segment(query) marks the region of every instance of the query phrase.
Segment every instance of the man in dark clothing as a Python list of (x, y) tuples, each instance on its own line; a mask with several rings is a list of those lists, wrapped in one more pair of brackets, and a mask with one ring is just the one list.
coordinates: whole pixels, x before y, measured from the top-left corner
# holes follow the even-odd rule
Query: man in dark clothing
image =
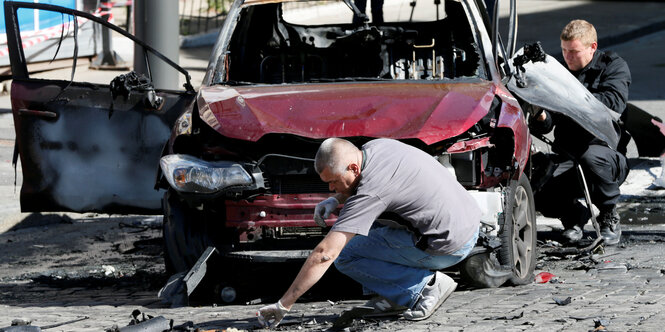
[[(558, 153), (554, 158), (557, 167), (551, 180), (546, 183), (535, 199), (538, 210), (546, 216), (560, 218), (565, 229), (563, 234), (566, 239), (574, 244), (582, 238), (582, 229), (590, 217), (589, 209), (580, 203), (580, 199), (583, 195), (575, 169), (575, 161), (580, 164), (584, 172), (589, 189), (592, 203), (600, 210), (599, 219), (602, 235), (606, 244), (614, 245), (619, 242), (621, 233), (619, 216), (616, 210), (616, 204), (620, 195), (619, 188), (629, 173), (625, 156), (616, 151), (617, 146), (610, 146), (605, 142), (597, 138), (566, 116), (542, 111), (531, 123), (531, 129), (534, 134), (543, 134), (548, 132), (555, 126), (554, 134), (555, 142), (554, 151)], [(615, 118), (625, 109), (631, 76), (626, 62), (613, 52), (603, 52), (598, 50), (596, 30), (589, 22), (582, 20), (572, 20), (563, 30), (561, 36), (561, 46), (564, 60), (570, 72), (600, 101), (617, 114)]]

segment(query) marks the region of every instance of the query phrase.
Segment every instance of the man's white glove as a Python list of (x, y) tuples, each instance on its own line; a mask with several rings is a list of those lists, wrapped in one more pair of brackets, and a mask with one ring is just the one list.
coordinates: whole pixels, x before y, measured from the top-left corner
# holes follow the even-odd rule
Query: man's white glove
[(319, 226), (323, 227), (327, 227), (325, 221), (330, 215), (337, 207), (339, 205), (339, 201), (334, 197), (330, 197), (325, 200), (317, 204), (314, 211), (314, 220)]
[(262, 307), (257, 313), (257, 317), (260, 324), (264, 327), (274, 328), (274, 327), (278, 326), (286, 314), (289, 310), (282, 305), (279, 300), (277, 303)]

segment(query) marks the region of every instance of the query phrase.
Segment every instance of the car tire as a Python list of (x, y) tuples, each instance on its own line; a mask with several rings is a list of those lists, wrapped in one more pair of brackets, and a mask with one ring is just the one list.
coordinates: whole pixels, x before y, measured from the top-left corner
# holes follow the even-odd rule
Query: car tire
[(514, 274), (507, 281), (513, 285), (521, 285), (531, 283), (534, 277), (533, 273), (536, 265), (537, 249), (537, 234), (535, 206), (532, 189), (527, 177), (523, 174), (518, 181), (511, 181), (506, 189), (505, 196), (505, 202), (503, 218), (500, 222), (499, 236), (502, 242), (501, 246), (498, 250), (498, 259), (501, 264), (511, 266)]
[(164, 196), (163, 205), (164, 216), (163, 223), (164, 257), (166, 272), (170, 274), (190, 270), (209, 245), (221, 250), (224, 246), (224, 239), (223, 220), (214, 220), (215, 214), (206, 209), (200, 210), (191, 207), (179, 197), (175, 191), (170, 188)]

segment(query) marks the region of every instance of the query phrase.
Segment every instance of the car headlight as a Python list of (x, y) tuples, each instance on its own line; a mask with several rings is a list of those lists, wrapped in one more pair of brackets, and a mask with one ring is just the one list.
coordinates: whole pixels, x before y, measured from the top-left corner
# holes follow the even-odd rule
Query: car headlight
[(160, 166), (162, 171), (170, 185), (176, 190), (180, 192), (203, 193), (212, 193), (220, 191), (231, 186), (244, 185), (252, 185), (253, 179), (241, 165), (233, 162), (227, 161), (208, 162), (188, 155), (175, 154), (165, 156), (160, 159)]

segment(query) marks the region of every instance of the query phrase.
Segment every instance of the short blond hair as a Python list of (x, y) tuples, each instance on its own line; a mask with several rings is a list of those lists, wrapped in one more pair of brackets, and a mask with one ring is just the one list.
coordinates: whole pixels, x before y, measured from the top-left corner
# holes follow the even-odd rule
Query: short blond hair
[(585, 46), (589, 46), (593, 43), (597, 43), (597, 33), (595, 28), (592, 24), (585, 20), (578, 19), (569, 22), (563, 29), (559, 38), (563, 41), (567, 41), (578, 40), (584, 44)]

